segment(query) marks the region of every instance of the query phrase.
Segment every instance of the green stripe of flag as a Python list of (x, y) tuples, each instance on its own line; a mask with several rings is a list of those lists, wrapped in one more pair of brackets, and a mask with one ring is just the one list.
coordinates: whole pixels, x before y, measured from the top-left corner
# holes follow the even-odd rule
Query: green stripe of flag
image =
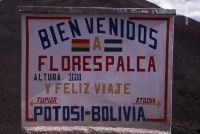
[(104, 52), (122, 52), (122, 48), (110, 47), (105, 47), (104, 50)]
[(111, 44), (122, 44), (122, 39), (106, 39), (105, 38), (104, 43)]
[(72, 51), (77, 52), (89, 52), (90, 50), (90, 48), (72, 48)]

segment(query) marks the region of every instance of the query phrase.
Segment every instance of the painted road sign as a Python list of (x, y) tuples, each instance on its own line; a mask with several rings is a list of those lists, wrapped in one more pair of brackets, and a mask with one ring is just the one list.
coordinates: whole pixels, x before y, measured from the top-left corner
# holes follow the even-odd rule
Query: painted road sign
[[(32, 11), (27, 13), (24, 11), (21, 18), (22, 22), (22, 126), (54, 125), (52, 126), (65, 125), (104, 126), (137, 127), (148, 128), (170, 129), (172, 110), (171, 100), (172, 86), (172, 52), (174, 11), (159, 9), (109, 9), (93, 8), (89, 9), (79, 8), (67, 11), (65, 7), (64, 12), (54, 14), (59, 11), (48, 12), (48, 14), (35, 12), (37, 8)], [(142, 10), (152, 12), (142, 12)]]

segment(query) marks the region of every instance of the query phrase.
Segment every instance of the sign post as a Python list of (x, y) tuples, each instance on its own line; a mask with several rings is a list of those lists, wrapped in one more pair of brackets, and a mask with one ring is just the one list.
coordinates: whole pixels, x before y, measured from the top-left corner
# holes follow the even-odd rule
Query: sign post
[(22, 98), (21, 107), (22, 127), (47, 126), (92, 126), (138, 128), (170, 131), (172, 116), (172, 58), (174, 10), (156, 9), (135, 9), (91, 8), (85, 8), (19, 7), (22, 14), (21, 20), (22, 28), (22, 87), (21, 94)]

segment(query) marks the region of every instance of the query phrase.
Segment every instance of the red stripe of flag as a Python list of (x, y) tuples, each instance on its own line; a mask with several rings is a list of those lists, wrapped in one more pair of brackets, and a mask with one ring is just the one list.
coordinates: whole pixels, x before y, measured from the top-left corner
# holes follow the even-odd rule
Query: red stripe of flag
[(89, 45), (89, 39), (72, 39), (72, 43), (88, 43)]

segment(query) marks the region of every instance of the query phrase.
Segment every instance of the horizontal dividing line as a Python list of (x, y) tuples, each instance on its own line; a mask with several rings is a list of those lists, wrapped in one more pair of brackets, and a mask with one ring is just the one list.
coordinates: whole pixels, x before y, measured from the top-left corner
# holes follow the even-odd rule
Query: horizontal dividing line
[(133, 103), (131, 104), (138, 105), (153, 105), (160, 106), (162, 104), (158, 103)]
[(56, 104), (58, 103), (53, 103), (46, 102), (42, 103), (31, 103), (34, 104)]
[(106, 52), (122, 52), (122, 48), (112, 47), (105, 47), (104, 50)]
[(122, 44), (122, 39), (104, 39), (104, 43), (111, 44)]
[(87, 39), (72, 39), (72, 43), (88, 43), (89, 45), (89, 41), (91, 40)]
[(145, 121), (150, 122), (166, 122), (166, 120), (164, 119), (156, 119), (150, 118), (146, 118)]
[(71, 19), (71, 17), (58, 17), (44, 16), (27, 16), (28, 19), (52, 19), (50, 20), (59, 19)]
[(57, 102), (32, 102), (31, 100), (30, 104), (31, 106), (35, 105), (46, 104), (57, 104)]
[(90, 48), (72, 48), (71, 50), (74, 52), (89, 52), (90, 50)]

